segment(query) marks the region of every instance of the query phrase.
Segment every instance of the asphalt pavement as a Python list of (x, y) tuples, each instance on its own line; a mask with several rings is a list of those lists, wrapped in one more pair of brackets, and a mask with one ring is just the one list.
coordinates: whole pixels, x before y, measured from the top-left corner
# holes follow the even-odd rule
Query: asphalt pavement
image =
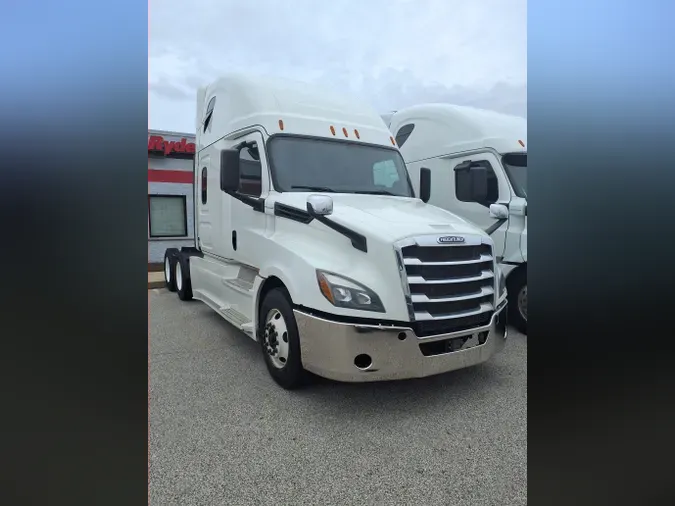
[(349, 505), (524, 505), (527, 501), (527, 338), (511, 329), (505, 349), (486, 364), (425, 379), (378, 383), (346, 384), (319, 379), (304, 390), (289, 392), (278, 387), (268, 375), (258, 344), (239, 332), (201, 302), (181, 302), (176, 295), (163, 289), (150, 291), (150, 456), (149, 485), (150, 505), (272, 505), (276, 506)]

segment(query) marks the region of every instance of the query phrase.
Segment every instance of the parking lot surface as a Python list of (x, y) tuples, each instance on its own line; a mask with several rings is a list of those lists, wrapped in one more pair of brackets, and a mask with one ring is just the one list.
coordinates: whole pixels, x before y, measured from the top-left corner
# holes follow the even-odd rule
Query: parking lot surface
[(380, 383), (344, 384), (318, 379), (304, 390), (289, 392), (278, 387), (268, 374), (258, 344), (236, 330), (201, 302), (181, 302), (175, 294), (163, 290), (150, 290), (150, 456), (149, 485), (150, 505), (282, 505), (286, 506), (333, 505), (526, 505), (527, 405), (527, 338), (511, 329), (505, 349), (488, 362), (475, 367), (425, 379)]

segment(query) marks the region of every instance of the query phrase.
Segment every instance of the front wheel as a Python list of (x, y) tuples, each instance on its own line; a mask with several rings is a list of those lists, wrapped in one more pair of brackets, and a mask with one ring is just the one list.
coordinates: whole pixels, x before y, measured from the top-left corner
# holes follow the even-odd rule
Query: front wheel
[(259, 339), (267, 368), (274, 381), (282, 387), (289, 390), (299, 388), (305, 384), (307, 376), (301, 362), (301, 353), (299, 335), (288, 292), (281, 288), (276, 288), (267, 293), (261, 305), (259, 321)]
[(509, 320), (520, 333), (527, 334), (527, 273), (526, 268), (519, 269), (512, 273), (507, 280), (507, 284), (509, 304)]

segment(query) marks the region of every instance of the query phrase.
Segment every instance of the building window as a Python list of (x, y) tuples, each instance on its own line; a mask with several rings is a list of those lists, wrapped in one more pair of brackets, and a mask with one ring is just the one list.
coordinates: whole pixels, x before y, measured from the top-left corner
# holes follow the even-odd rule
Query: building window
[(148, 199), (149, 207), (149, 238), (182, 237), (187, 237), (187, 215), (186, 196), (182, 195), (149, 195)]
[(403, 145), (411, 134), (414, 128), (414, 124), (407, 124), (400, 128), (397, 133), (395, 139), (397, 144), (400, 149)]
[(207, 202), (207, 169), (205, 166), (202, 170), (201, 177), (201, 200), (202, 204), (206, 204)]

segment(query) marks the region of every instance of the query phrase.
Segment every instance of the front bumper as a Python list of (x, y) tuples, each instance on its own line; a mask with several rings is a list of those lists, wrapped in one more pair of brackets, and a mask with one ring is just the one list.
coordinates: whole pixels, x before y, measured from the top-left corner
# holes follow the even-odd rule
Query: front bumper
[[(300, 338), (303, 368), (325, 378), (347, 382), (361, 382), (417, 378), (434, 375), (475, 365), (486, 361), (503, 348), (507, 338), (506, 317), (506, 301), (500, 305), (487, 326), (453, 333), (418, 338), (411, 328), (341, 323), (317, 317), (298, 310), (294, 310)], [(467, 349), (463, 348), (456, 351), (449, 351), (457, 339), (469, 336), (477, 345)], [(479, 334), (488, 338), (480, 345)], [(364, 367), (368, 361), (364, 356), (370, 359), (370, 366)], [(357, 367), (355, 360), (361, 367)]]

